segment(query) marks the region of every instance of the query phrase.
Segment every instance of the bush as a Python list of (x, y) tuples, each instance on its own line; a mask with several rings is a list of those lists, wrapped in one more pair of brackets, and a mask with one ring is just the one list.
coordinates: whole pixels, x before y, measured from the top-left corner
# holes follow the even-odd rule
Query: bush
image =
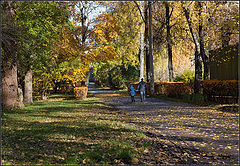
[[(191, 94), (193, 93), (193, 83), (174, 82), (155, 82), (154, 86), (155, 88), (155, 95), (166, 95), (170, 97), (180, 97), (184, 95)], [(133, 82), (128, 85), (128, 88), (130, 88), (130, 85), (134, 85), (132, 86), (136, 89), (138, 85), (138, 82)], [(147, 83), (147, 88), (146, 93), (149, 94), (150, 94), (150, 85), (151, 84)]]
[[(193, 95), (196, 97), (204, 97), (205, 100), (217, 102), (223, 102), (227, 101), (236, 102), (239, 96), (238, 91), (238, 81), (236, 80), (204, 80), (200, 82), (202, 85), (203, 90), (203, 94), (198, 95), (200, 96)], [(166, 95), (169, 97), (177, 97), (177, 98), (185, 96), (192, 95), (194, 92), (194, 83), (176, 82), (155, 82), (154, 87), (155, 85), (155, 95)], [(133, 83), (128, 83), (128, 88), (129, 90), (131, 84), (136, 89), (138, 85), (138, 82), (131, 82)], [(146, 93), (149, 94), (150, 90), (149, 92), (150, 87), (148, 82), (147, 85), (147, 89)]]
[(188, 82), (186, 83), (194, 82), (195, 75), (194, 71), (186, 70), (188, 71), (184, 71), (182, 75), (178, 76), (176, 76), (174, 82)]
[(112, 70), (109, 71), (109, 78), (108, 76), (109, 82), (109, 86), (113, 89), (123, 89), (125, 87), (125, 83), (126, 81), (124, 77), (122, 72), (122, 68), (119, 66), (114, 67)]
[(97, 85), (102, 86), (109, 86), (109, 82), (108, 77), (109, 79), (109, 73), (108, 75), (109, 69), (110, 71), (112, 67), (107, 63), (103, 63), (101, 62), (97, 64), (95, 64), (94, 71), (93, 70), (94, 74), (94, 77), (96, 81)]
[(204, 95), (206, 99), (211, 100), (218, 98), (222, 98), (231, 97), (235, 99), (239, 98), (238, 97), (238, 81), (236, 80), (203, 80), (205, 81), (201, 81), (201, 82), (203, 89), (203, 95)]
[(166, 95), (169, 97), (179, 97), (177, 98), (184, 96), (182, 95), (192, 94), (193, 92), (193, 83), (185, 83), (181, 82), (178, 82), (174, 83), (168, 83), (166, 87)]
[(74, 90), (74, 94), (75, 98), (79, 100), (83, 100), (87, 98), (87, 95), (88, 87), (75, 87)]

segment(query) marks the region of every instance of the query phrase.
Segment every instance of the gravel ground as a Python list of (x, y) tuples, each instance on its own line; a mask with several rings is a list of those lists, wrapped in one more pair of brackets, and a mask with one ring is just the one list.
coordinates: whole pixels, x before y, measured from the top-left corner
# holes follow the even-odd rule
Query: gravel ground
[(178, 102), (174, 102), (152, 98), (147, 98), (144, 102), (140, 102), (140, 97), (136, 96), (136, 102), (131, 103), (129, 96), (117, 96), (116, 93), (108, 89), (99, 89), (91, 85), (88, 91), (96, 95), (107, 94), (100, 99), (107, 104), (112, 106), (120, 115), (129, 116), (129, 123), (131, 123), (146, 130), (146, 135), (157, 141), (152, 150), (156, 152), (154, 156), (156, 158), (160, 157), (159, 146), (165, 146), (174, 147), (174, 150), (170, 153), (174, 153), (173, 158), (175, 158), (172, 163), (178, 163), (176, 158), (182, 158), (185, 156), (186, 160), (183, 164), (189, 163), (196, 164), (225, 164), (230, 165), (237, 164), (239, 160), (239, 113), (223, 112), (211, 107), (202, 107)]

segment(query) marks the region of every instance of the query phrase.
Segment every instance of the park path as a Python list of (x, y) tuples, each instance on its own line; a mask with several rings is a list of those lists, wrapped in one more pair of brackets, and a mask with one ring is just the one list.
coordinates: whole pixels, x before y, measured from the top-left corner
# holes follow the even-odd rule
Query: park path
[(135, 103), (131, 103), (129, 96), (123, 96), (117, 95), (117, 93), (108, 89), (103, 89), (95, 88), (94, 85), (89, 85), (89, 92), (96, 95), (100, 95), (103, 102), (114, 107), (117, 112), (125, 116), (131, 117), (128, 123), (131, 123), (147, 130), (147, 136), (153, 137), (157, 140), (168, 145), (173, 145), (178, 148), (180, 153), (179, 156), (183, 155), (192, 160), (193, 163), (208, 164), (231, 164), (229, 165), (237, 164), (239, 160), (238, 156), (239, 154), (239, 114), (237, 113), (222, 112), (213, 107), (205, 107), (192, 105), (178, 102), (174, 102), (152, 98), (147, 98), (145, 102), (140, 102), (140, 97), (137, 95)]

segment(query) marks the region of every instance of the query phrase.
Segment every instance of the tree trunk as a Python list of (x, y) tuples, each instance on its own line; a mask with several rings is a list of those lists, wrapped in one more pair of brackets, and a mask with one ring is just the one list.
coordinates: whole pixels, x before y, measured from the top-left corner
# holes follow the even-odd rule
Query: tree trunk
[(205, 50), (204, 41), (202, 27), (203, 26), (199, 25), (199, 37), (200, 41), (199, 39), (200, 45), (200, 55), (203, 61), (204, 69), (204, 80), (207, 80), (209, 77), (209, 59), (206, 54)]
[(200, 55), (203, 61), (204, 69), (204, 80), (207, 80), (209, 76), (209, 59), (206, 54), (205, 49), (204, 43), (203, 30), (203, 22), (201, 14), (202, 12), (202, 5), (200, 1), (198, 1), (199, 11), (199, 37), (200, 51)]
[[(144, 79), (144, 31), (143, 33), (144, 29), (144, 24), (142, 19), (141, 25), (140, 36), (140, 51), (139, 56), (140, 54), (139, 59), (139, 63), (140, 75), (139, 80), (140, 82), (143, 77)], [(144, 4), (143, 2), (139, 2), (142, 4), (140, 4), (141, 12), (143, 13)]]
[(169, 82), (173, 82), (173, 71), (172, 56), (172, 44), (170, 34), (170, 16), (169, 9), (169, 5), (166, 1), (165, 5), (166, 9), (166, 17), (167, 33), (167, 38), (168, 54), (168, 62), (169, 78)]
[(153, 42), (152, 27), (152, 2), (149, 2), (149, 57), (150, 65), (149, 63), (150, 67), (150, 95), (153, 95), (154, 93), (154, 71), (153, 56)]
[(18, 104), (17, 106), (22, 107), (24, 107), (23, 100), (23, 92), (21, 88), (19, 86), (18, 89), (18, 96), (17, 100)]
[(85, 45), (86, 40), (87, 36), (86, 33), (87, 33), (86, 18), (87, 20), (86, 11), (87, 5), (87, 1), (83, 1), (85, 2), (82, 2), (82, 8), (80, 9), (81, 13), (81, 22), (82, 26), (81, 24), (82, 28), (82, 45)]
[(30, 70), (32, 69), (28, 70), (25, 76), (24, 83), (24, 104), (31, 104), (33, 103), (32, 92), (32, 70)]
[[(10, 39), (15, 37), (15, 34), (10, 32), (10, 33), (4, 36), (8, 36), (10, 37), (4, 40), (1, 40), (2, 48), (3, 53), (1, 67), (2, 67), (1, 72), (2, 70), (2, 79), (1, 77), (2, 84), (1, 89), (2, 87), (2, 95), (1, 93), (2, 99), (2, 106), (6, 108), (9, 108), (15, 106), (23, 106), (23, 104), (18, 97), (18, 85), (17, 72), (16, 51), (16, 43), (17, 42)], [(14, 7), (14, 3), (9, 1), (3, 3), (2, 13), (4, 18), (7, 18), (7, 20), (3, 19), (6, 23), (6, 20), (8, 25), (13, 25), (14, 27), (15, 12)]]
[(18, 89), (17, 72), (17, 67), (16, 63), (12, 63), (11, 66), (6, 62), (6, 59), (3, 59), (2, 64), (3, 69), (2, 76), (2, 103), (3, 107), (8, 108), (15, 106), (19, 106), (22, 104), (19, 104), (18, 99)]
[(149, 62), (150, 64), (149, 55), (149, 28), (147, 27), (149, 27), (148, 23), (149, 25), (148, 10), (148, 3), (146, 0), (144, 3), (144, 10), (145, 26), (145, 38), (144, 36), (145, 42), (145, 46), (146, 62), (146, 72), (147, 82), (151, 81), (150, 80), (150, 66)]
[(201, 58), (199, 53), (196, 49), (195, 54), (195, 74), (194, 89), (194, 93), (196, 94), (201, 92), (201, 87), (200, 80), (202, 80), (202, 62), (200, 58)]
[(200, 93), (201, 89), (200, 80), (202, 80), (202, 63), (200, 55), (200, 44), (198, 40), (197, 36), (193, 31), (193, 27), (190, 17), (190, 13), (189, 9), (183, 6), (182, 5), (184, 13), (187, 21), (188, 22), (188, 26), (194, 42), (195, 46), (195, 75), (194, 88), (194, 92), (195, 94)]
[[(84, 46), (85, 48), (87, 37), (87, 31), (88, 29), (87, 24), (86, 20), (87, 22), (87, 12), (86, 14), (87, 7), (87, 3), (89, 2), (85, 1), (81, 1), (81, 5), (82, 3), (80, 11), (81, 13), (81, 19), (82, 33), (81, 31), (82, 39), (82, 46)], [(86, 75), (85, 77), (84, 84), (85, 86), (88, 85), (88, 79), (89, 79)], [(85, 64), (84, 62), (83, 64)]]

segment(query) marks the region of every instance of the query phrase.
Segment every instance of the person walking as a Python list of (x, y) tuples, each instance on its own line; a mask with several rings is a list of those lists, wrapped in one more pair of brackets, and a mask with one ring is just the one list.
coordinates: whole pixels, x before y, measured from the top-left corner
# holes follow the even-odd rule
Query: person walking
[(137, 90), (136, 91), (132, 85), (131, 84), (129, 92), (129, 96), (131, 96), (131, 101), (134, 102), (135, 102), (135, 97), (134, 99), (135, 93)]
[(142, 103), (145, 99), (145, 95), (146, 87), (146, 82), (143, 81), (143, 78), (141, 78), (141, 80), (138, 85), (137, 90), (141, 91), (140, 92), (140, 96), (141, 100)]

